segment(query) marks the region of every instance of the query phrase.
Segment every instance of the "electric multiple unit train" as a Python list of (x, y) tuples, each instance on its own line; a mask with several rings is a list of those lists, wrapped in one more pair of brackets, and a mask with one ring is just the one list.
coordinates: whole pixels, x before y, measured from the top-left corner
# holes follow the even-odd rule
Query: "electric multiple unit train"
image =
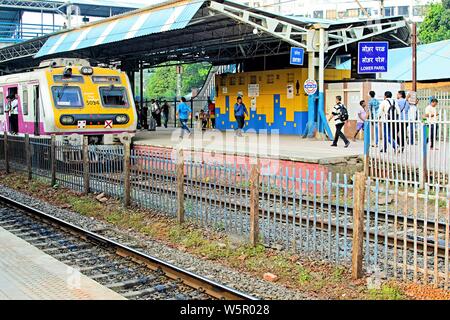
[(96, 67), (92, 67), (88, 61), (81, 59), (68, 59), (60, 58), (42, 62), (39, 67), (33, 71), (8, 75), (0, 77), (0, 132), (6, 132), (11, 131), (11, 118), (8, 106), (14, 98), (18, 100), (17, 117), (13, 117), (18, 134), (29, 134), (33, 136), (47, 136), (55, 134), (58, 139), (64, 139), (70, 142), (79, 142), (82, 135), (88, 135), (90, 144), (110, 144), (134, 136), (138, 119), (129, 80), (125, 73), (115, 69)]

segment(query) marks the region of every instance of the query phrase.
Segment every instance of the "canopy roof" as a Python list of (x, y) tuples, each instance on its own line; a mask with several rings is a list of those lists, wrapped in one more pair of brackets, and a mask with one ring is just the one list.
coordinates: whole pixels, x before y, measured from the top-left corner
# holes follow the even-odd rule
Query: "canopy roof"
[(16, 46), (0, 49), (0, 68), (7, 62), (10, 69), (26, 68), (37, 64), (42, 60), (57, 56), (90, 58), (92, 62), (112, 64), (119, 64), (124, 68), (135, 68), (140, 60), (146, 67), (169, 61), (188, 62), (207, 61), (216, 65), (221, 64), (235, 63), (245, 59), (286, 54), (292, 46), (300, 46), (309, 51), (317, 51), (318, 43), (314, 33), (319, 28), (325, 28), (327, 32), (326, 56), (331, 57), (340, 52), (352, 52), (359, 39), (386, 40), (394, 47), (408, 46), (410, 31), (403, 17), (390, 17), (375, 21), (368, 20), (332, 23), (297, 17), (279, 15), (226, 0), (218, 1), (186, 1), (169, 1), (88, 24), (76, 29), (67, 30), (39, 39)]

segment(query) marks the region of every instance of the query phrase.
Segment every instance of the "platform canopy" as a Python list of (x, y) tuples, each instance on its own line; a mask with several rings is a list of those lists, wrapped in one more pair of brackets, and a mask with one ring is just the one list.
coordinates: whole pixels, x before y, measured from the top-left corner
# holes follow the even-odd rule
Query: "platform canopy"
[(60, 56), (89, 58), (92, 62), (112, 64), (120, 64), (125, 68), (137, 68), (140, 60), (145, 66), (152, 66), (163, 62), (172, 61), (182, 62), (207, 61), (215, 65), (233, 63), (253, 58), (286, 54), (292, 46), (301, 47), (310, 52), (319, 52), (318, 30), (322, 28), (326, 30), (326, 44), (325, 49), (328, 59), (341, 52), (352, 52), (359, 40), (388, 40), (392, 47), (409, 46), (410, 30), (403, 17), (391, 17), (375, 20), (364, 20), (345, 23), (341, 22), (318, 21), (280, 15), (231, 1), (169, 1), (85, 25), (77, 29), (67, 30), (39, 39), (0, 49), (0, 67), (11, 69), (30, 68), (44, 59)]

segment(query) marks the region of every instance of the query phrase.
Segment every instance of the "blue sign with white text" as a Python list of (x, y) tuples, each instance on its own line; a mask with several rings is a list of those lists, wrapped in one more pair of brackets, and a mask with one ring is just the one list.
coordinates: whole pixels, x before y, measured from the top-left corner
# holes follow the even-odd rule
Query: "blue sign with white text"
[(371, 73), (382, 73), (388, 71), (388, 60), (389, 42), (359, 42), (358, 47), (358, 74)]
[(291, 47), (290, 56), (290, 64), (295, 65), (303, 65), (304, 61), (304, 49), (302, 48), (295, 47)]

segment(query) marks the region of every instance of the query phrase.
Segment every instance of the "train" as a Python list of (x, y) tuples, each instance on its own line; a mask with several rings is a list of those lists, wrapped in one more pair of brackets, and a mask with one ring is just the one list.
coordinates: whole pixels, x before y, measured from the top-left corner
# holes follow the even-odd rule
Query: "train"
[[(19, 135), (27, 134), (38, 137), (48, 137), (55, 134), (56, 139), (73, 144), (80, 144), (82, 136), (88, 136), (89, 144), (114, 144), (129, 140), (135, 135), (138, 121), (138, 117), (129, 79), (125, 72), (113, 68), (93, 66), (86, 59), (57, 58), (44, 61), (34, 70), (0, 77), (0, 132), (11, 132), (11, 128), (15, 125), (15, 133)], [(13, 99), (18, 100), (13, 104), (18, 106), (15, 117), (9, 110)]]

